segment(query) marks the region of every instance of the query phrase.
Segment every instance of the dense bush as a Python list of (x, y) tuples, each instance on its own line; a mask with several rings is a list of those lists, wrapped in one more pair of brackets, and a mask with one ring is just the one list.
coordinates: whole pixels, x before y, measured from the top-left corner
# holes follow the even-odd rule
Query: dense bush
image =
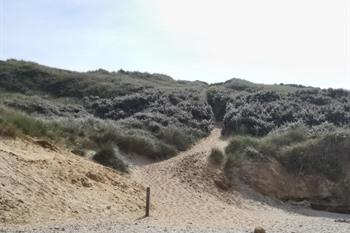
[(171, 145), (175, 146), (178, 150), (185, 150), (194, 142), (195, 138), (191, 137), (191, 135), (190, 134), (186, 134), (186, 132), (181, 130), (177, 128), (170, 127), (164, 128), (166, 127), (163, 127), (158, 130), (157, 135), (158, 138), (168, 144)]
[(21, 133), (32, 136), (49, 136), (48, 128), (43, 121), (37, 119), (15, 111), (8, 110), (5, 108), (0, 108), (0, 123), (2, 127), (2, 134), (9, 134), (6, 136), (15, 136)]
[(117, 145), (122, 152), (126, 153), (142, 155), (148, 157), (152, 159), (161, 159), (168, 158), (176, 154), (177, 151), (175, 147), (158, 140), (152, 137), (153, 136), (146, 133), (148, 132), (138, 131), (134, 132), (129, 130), (127, 133), (121, 133), (116, 130), (106, 130), (108, 131), (96, 135), (92, 135), (92, 141), (96, 142), (97, 145), (100, 146), (106, 143), (112, 143)]
[[(223, 134), (228, 136), (234, 134), (257, 136), (268, 136), (258, 140), (251, 138), (249, 143), (257, 143), (239, 152), (239, 156), (263, 159), (266, 154), (274, 154), (282, 147), (291, 147), (306, 140), (325, 137), (335, 128), (339, 129), (350, 124), (350, 91), (343, 90), (314, 88), (297, 85), (261, 85), (238, 79), (231, 79), (226, 82), (210, 85), (203, 82), (176, 81), (166, 75), (124, 71), (110, 72), (102, 69), (89, 72), (74, 72), (46, 67), (35, 63), (12, 60), (0, 61), (0, 104), (7, 106), (0, 113), (1, 134), (7, 136), (25, 134), (36, 137), (44, 137), (65, 144), (74, 148), (97, 149), (107, 142), (117, 145), (122, 153), (134, 153), (157, 159), (163, 159), (175, 155), (178, 151), (185, 150), (199, 139), (208, 135), (216, 121), (223, 121)], [(291, 123), (303, 125), (308, 129), (297, 128), (294, 132), (282, 133), (286, 125)], [(235, 138), (237, 144), (239, 140), (247, 140)], [(231, 161), (238, 162), (239, 158)], [(328, 123), (328, 127), (322, 127)]]
[(67, 117), (80, 118), (92, 116), (85, 109), (83, 106), (73, 103), (64, 103), (57, 101), (52, 101), (42, 98), (39, 96), (12, 95), (8, 95), (7, 97), (2, 99), (2, 104), (15, 109), (31, 114), (48, 117)]
[[(285, 124), (300, 121), (309, 126), (321, 125), (326, 122), (332, 123), (337, 126), (345, 126), (350, 124), (350, 112), (345, 109), (349, 109), (350, 100), (349, 96), (345, 94), (338, 94), (339, 98), (333, 98), (329, 97), (328, 90), (311, 89), (302, 91), (291, 92), (287, 94), (270, 91), (259, 91), (251, 93), (244, 93), (231, 95), (226, 105), (223, 130), (223, 134), (230, 135), (235, 133), (248, 134), (258, 136), (266, 135), (272, 130)], [(340, 93), (347, 93), (345, 90)]]
[(150, 139), (152, 138), (134, 135), (128, 135), (123, 137), (122, 137), (117, 141), (117, 145), (119, 146), (121, 150), (127, 153), (135, 153), (137, 154), (146, 156), (153, 159), (162, 159), (167, 158), (176, 154), (176, 149), (164, 143), (157, 141)]
[(128, 166), (123, 160), (118, 157), (117, 149), (110, 145), (105, 145), (93, 156), (93, 160), (101, 164), (123, 172), (127, 172), (128, 170)]
[(272, 130), (289, 123), (300, 121), (309, 126), (315, 126), (328, 122), (340, 127), (350, 124), (350, 91), (339, 89), (323, 89), (308, 87), (297, 85), (264, 85), (251, 83), (243, 80), (236, 79), (232, 79), (224, 83), (211, 85), (208, 89), (207, 94), (208, 103), (211, 105), (217, 121), (223, 120), (223, 135), (242, 134), (247, 134), (257, 136), (262, 136), (267, 134)]

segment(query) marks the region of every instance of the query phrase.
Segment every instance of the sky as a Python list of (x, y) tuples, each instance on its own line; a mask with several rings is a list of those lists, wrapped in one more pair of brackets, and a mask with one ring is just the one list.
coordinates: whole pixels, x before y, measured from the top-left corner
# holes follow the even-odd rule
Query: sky
[(333, 87), (350, 89), (350, 0), (169, 0), (0, 0), (0, 61), (12, 58), (32, 61), (55, 67), (80, 71), (94, 70), (100, 68), (115, 71), (120, 69), (156, 73), (163, 73), (171, 76), (175, 79), (190, 80), (201, 80), (209, 83), (222, 82), (234, 77), (248, 80), (253, 82), (270, 84), (279, 83), (290, 83), (316, 86), (324, 88)]

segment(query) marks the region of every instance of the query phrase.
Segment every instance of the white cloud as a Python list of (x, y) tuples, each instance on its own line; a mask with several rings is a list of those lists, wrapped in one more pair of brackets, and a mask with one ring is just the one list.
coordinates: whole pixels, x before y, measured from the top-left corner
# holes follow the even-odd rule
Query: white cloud
[(230, 70), (232, 77), (236, 73), (245, 73), (248, 79), (264, 82), (297, 82), (315, 85), (329, 86), (337, 84), (329, 80), (335, 80), (345, 83), (346, 79), (346, 0), (335, 1), (329, 0), (263, 0), (218, 0), (212, 1), (194, 0), (190, 1), (182, 0), (172, 1), (152, 0), (147, 2), (146, 7), (154, 13), (153, 23), (158, 25), (172, 40), (177, 42), (177, 47), (196, 51), (202, 58), (198, 60), (206, 65), (205, 69), (217, 69)]
[(350, 0), (191, 0), (135, 0), (129, 1), (99, 0), (67, 0), (54, 2), (46, 0), (1, 0), (3, 10), (0, 43), (0, 59), (13, 58), (32, 60), (48, 65), (77, 70), (85, 70), (98, 68), (135, 70), (166, 73), (179, 79), (200, 80), (211, 82), (223, 81), (233, 77), (237, 77), (263, 83), (297, 83), (325, 87), (345, 87), (350, 89), (350, 78), (346, 71), (346, 67), (350, 61), (346, 59), (346, 50), (350, 56), (349, 36)]

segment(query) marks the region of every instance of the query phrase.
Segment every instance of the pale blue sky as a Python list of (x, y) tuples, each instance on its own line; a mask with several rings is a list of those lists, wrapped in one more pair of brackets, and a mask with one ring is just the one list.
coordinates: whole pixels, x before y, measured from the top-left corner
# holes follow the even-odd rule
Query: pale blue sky
[(210, 83), (224, 81), (233, 77), (241, 78), (260, 83), (294, 83), (324, 87), (341, 87), (350, 89), (349, 62), (350, 0), (179, 0), (51, 0), (1, 0), (0, 60), (11, 58), (28, 60), (51, 66), (81, 71), (103, 68), (109, 70), (134, 70), (168, 74), (176, 79), (202, 80)]

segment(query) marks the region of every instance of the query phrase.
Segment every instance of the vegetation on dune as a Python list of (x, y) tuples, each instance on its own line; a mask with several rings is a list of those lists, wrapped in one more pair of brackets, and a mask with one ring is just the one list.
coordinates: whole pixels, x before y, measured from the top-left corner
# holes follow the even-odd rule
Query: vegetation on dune
[(228, 157), (225, 163), (225, 168), (228, 173), (233, 169), (246, 161), (268, 161), (271, 157), (280, 162), (288, 171), (297, 175), (319, 174), (331, 180), (336, 180), (344, 175), (346, 163), (350, 161), (350, 129), (340, 128), (330, 124), (325, 124), (321, 126), (309, 128), (301, 124), (293, 124), (282, 129), (274, 131), (266, 136), (260, 138), (256, 138), (249, 136), (239, 136), (233, 137), (225, 151)]
[(42, 121), (18, 112), (4, 108), (0, 108), (0, 117), (1, 135), (11, 137), (16, 137), (22, 135), (27, 135), (31, 136), (38, 137), (42, 136), (51, 138), (52, 136), (48, 130), (48, 126)]
[(225, 150), (227, 159), (225, 160), (223, 168), (227, 178), (232, 179), (240, 173), (240, 178), (254, 189), (266, 195), (285, 200), (305, 200), (309, 202), (312, 208), (337, 212), (349, 213), (350, 200), (349, 197), (350, 185), (349, 181), (350, 175), (349, 169), (350, 161), (350, 127), (340, 127), (330, 123), (325, 123), (321, 125), (311, 127), (299, 122), (281, 127), (262, 137), (254, 137), (247, 135), (234, 136)]
[(55, 120), (46, 120), (38, 118), (13, 110), (8, 109), (4, 107), (0, 109), (0, 136), (13, 137), (24, 135), (43, 138), (75, 148), (83, 148), (87, 149), (98, 150), (106, 144), (112, 144), (117, 146), (125, 153), (130, 153), (148, 157), (154, 159), (161, 159), (168, 158), (176, 154), (179, 149), (185, 149), (184, 145), (188, 145), (194, 141), (196, 136), (185, 135), (177, 129), (169, 128), (160, 129), (158, 132), (161, 136), (163, 131), (167, 132), (167, 135), (160, 137), (153, 136), (152, 133), (145, 130), (132, 128), (129, 124), (111, 121), (106, 121), (95, 119), (81, 119), (63, 118)]
[(101, 98), (113, 98), (117, 96), (124, 96), (137, 93), (143, 93), (146, 91), (160, 90), (164, 91), (166, 90), (173, 91), (174, 89), (191, 90), (195, 93), (199, 88), (207, 85), (202, 82), (178, 82), (165, 75), (136, 72), (128, 72), (121, 70), (117, 72), (110, 72), (101, 70), (86, 72), (75, 72), (47, 67), (35, 63), (23, 61), (11, 60), (0, 61), (0, 87), (4, 90), (11, 92), (15, 92), (27, 94), (49, 94), (53, 96), (72, 97), (82, 98), (86, 96), (97, 96)]
[(92, 135), (91, 139), (100, 147), (107, 143), (110, 144), (114, 144), (118, 146), (120, 150), (126, 153), (136, 154), (148, 157), (154, 159), (162, 159), (167, 158), (176, 154), (176, 148), (157, 139), (153, 137), (149, 134), (140, 130), (131, 130), (125, 129), (124, 133), (120, 133), (123, 131), (116, 129), (111, 129)]
[(0, 95), (1, 113), (1, 135), (14, 137), (20, 135), (27, 135), (35, 137), (42, 137), (71, 147), (74, 151), (78, 150), (91, 149), (97, 151), (107, 142), (118, 147), (122, 153), (136, 154), (158, 160), (168, 158), (174, 155), (179, 151), (185, 150), (199, 139), (208, 135), (213, 125), (213, 114), (210, 106), (203, 97), (207, 84), (203, 82), (176, 81), (165, 75), (123, 71), (111, 72), (100, 70), (82, 73), (56, 69), (29, 62), (9, 60), (0, 62), (0, 83), (1, 91)]
[[(75, 72), (52, 68), (29, 62), (13, 60), (0, 61), (0, 135), (7, 137), (26, 135), (46, 138), (65, 145), (75, 150), (79, 154), (86, 149), (99, 151), (107, 144), (112, 145), (122, 153), (135, 154), (157, 160), (168, 158), (186, 149), (198, 140), (208, 135), (215, 122), (223, 122), (223, 135), (228, 136), (235, 135), (226, 151), (227, 156), (214, 149), (210, 158), (214, 163), (223, 164), (225, 169), (239, 165), (245, 159), (263, 160), (272, 155), (292, 172), (319, 172), (333, 179), (339, 164), (335, 161), (347, 158), (348, 140), (348, 126), (350, 122), (350, 91), (338, 89), (322, 89), (289, 84), (269, 85), (261, 85), (238, 79), (232, 79), (225, 82), (209, 85), (203, 82), (177, 81), (166, 75), (124, 71), (110, 72), (101, 69), (88, 72)], [(290, 128), (293, 123), (299, 127)]]
[(323, 89), (291, 85), (260, 85), (247, 82), (242, 84), (242, 80), (232, 80), (220, 85), (214, 85), (210, 87), (207, 93), (208, 102), (213, 108), (216, 120), (223, 120), (223, 135), (242, 134), (246, 134), (256, 136), (261, 136), (266, 135), (271, 131), (286, 124), (293, 122), (302, 122), (309, 127), (324, 124), (322, 123), (328, 122), (340, 127), (345, 126), (350, 124), (350, 92), (342, 89)]
[(93, 156), (93, 160), (105, 166), (113, 168), (123, 172), (128, 172), (128, 165), (120, 158), (118, 154), (118, 150), (114, 147), (110, 145), (104, 145), (103, 147), (99, 149), (95, 155)]

